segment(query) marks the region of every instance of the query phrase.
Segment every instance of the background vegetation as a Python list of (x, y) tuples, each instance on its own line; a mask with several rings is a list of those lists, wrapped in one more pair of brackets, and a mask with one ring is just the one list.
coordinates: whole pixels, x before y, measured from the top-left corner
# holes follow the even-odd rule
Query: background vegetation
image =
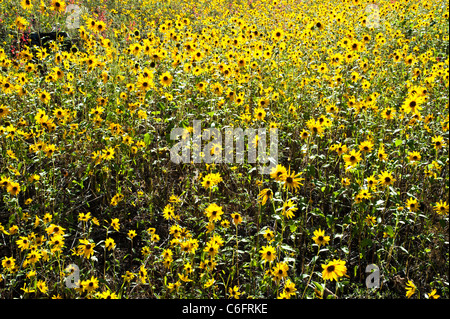
[[(0, 0), (0, 85), (0, 297), (7, 298), (419, 298), (448, 297), (449, 186), (448, 167), (449, 124), (448, 101), (448, 1), (384, 1), (373, 6), (371, 1), (232, 1), (144, 0), (122, 1), (73, 1), (81, 8), (79, 29), (66, 24), (72, 13), (65, 11), (72, 2)], [(202, 120), (203, 127), (278, 128), (280, 177), (259, 174), (256, 164), (174, 164), (170, 159), (170, 130), (175, 127), (192, 128), (193, 120)], [(31, 32), (67, 31), (69, 38), (48, 42), (45, 49), (26, 45)], [(380, 288), (367, 290), (365, 268), (372, 263), (380, 268)], [(71, 263), (79, 267), (80, 287), (75, 289), (65, 287)], [(276, 255), (272, 262), (266, 253), (271, 246)]]

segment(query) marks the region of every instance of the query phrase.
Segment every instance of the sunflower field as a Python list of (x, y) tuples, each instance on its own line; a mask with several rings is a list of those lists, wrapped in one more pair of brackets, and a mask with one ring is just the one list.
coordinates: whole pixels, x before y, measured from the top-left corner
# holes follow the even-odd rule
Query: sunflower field
[[(163, 299), (287, 298), (310, 299), (382, 298), (417, 299), (449, 298), (449, 3), (445, 0), (343, 0), (0, 0), (0, 299), (80, 298)], [(201, 121), (203, 130), (232, 128), (276, 130), (278, 137), (278, 162), (269, 174), (261, 174), (255, 163), (191, 162), (177, 164), (171, 160), (172, 128), (184, 128), (190, 138), (195, 120)], [(222, 156), (224, 151), (219, 145), (209, 152)], [(258, 135), (245, 146), (258, 144)]]

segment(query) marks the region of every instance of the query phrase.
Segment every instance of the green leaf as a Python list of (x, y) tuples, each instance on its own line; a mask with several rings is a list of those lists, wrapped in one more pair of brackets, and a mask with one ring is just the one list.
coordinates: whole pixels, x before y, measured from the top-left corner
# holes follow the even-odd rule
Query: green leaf
[(311, 282), (316, 286), (317, 290), (321, 291), (322, 293), (323, 291), (323, 287), (320, 283), (313, 281)]
[(327, 226), (330, 228), (332, 228), (333, 225), (336, 218), (335, 218), (331, 215), (327, 215), (326, 218)]
[(282, 261), (287, 262), (295, 262), (295, 258), (289, 257), (284, 257), (284, 260)]
[(144, 142), (147, 146), (151, 143), (152, 137), (149, 133), (146, 133), (144, 136)]
[(145, 95), (145, 100), (143, 101), (148, 101), (150, 98), (151, 93), (152, 95), (152, 91), (150, 90), (149, 89)]
[(307, 168), (307, 177), (314, 177), (315, 175), (315, 170), (316, 172), (314, 165), (309, 164)]
[(392, 226), (388, 225), (385, 228), (386, 233), (391, 237), (395, 236), (394, 235), (394, 231)]
[(291, 225), (290, 226), (290, 230), (292, 233), (296, 231), (298, 227), (296, 226), (298, 225), (293, 224)]
[(282, 249), (294, 252), (295, 251), (291, 246), (285, 244), (281, 245), (281, 247)]

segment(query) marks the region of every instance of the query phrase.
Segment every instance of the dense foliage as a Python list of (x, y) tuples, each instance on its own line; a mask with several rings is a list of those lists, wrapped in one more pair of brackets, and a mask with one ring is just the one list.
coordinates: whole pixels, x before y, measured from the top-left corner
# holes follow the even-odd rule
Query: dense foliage
[[(449, 116), (448, 105), (449, 61), (448, 1), (330, 1), (132, 0), (118, 1), (82, 0), (0, 0), (0, 261), (0, 297), (5, 298), (438, 298), (448, 298), (449, 232)], [(173, 163), (169, 151), (177, 141), (170, 138), (171, 129), (184, 126), (191, 137), (194, 120), (202, 120), (202, 129), (227, 127), (276, 129), (278, 134), (278, 165), (271, 174), (260, 175), (257, 163)], [(28, 40), (37, 32), (66, 32), (41, 46), (32, 46)], [(378, 288), (366, 288), (366, 266), (377, 265), (380, 276)], [(211, 151), (217, 158), (224, 154), (220, 144)], [(79, 274), (79, 281), (72, 285), (65, 280)], [(259, 140), (247, 140), (247, 148)]]

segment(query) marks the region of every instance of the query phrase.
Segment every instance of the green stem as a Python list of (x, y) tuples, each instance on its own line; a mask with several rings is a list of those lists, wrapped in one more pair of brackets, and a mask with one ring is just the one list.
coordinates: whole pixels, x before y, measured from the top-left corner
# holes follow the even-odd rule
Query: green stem
[(303, 299), (306, 292), (309, 286), (315, 266), (317, 260), (320, 252), (320, 247), (319, 245), (318, 250), (316, 256), (316, 258), (314, 260), (309, 278), (304, 291), (302, 295), (301, 299)]

